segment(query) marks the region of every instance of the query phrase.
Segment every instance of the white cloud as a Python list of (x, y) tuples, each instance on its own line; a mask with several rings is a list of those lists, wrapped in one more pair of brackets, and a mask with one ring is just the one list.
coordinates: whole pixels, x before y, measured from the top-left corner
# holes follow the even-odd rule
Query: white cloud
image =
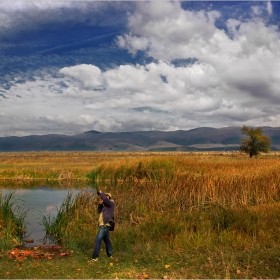
[(252, 10), (255, 15), (261, 15), (261, 11), (262, 12), (260, 7), (258, 6), (252, 6)]
[[(125, 3), (122, 5), (116, 1), (71, 1), (73, 0), (65, 1), (59, 1), (55, 0), (51, 1), (35, 0), (16, 0), (12, 1), (6, 0), (0, 0), (0, 38), (12, 37), (19, 32), (36, 30), (38, 28), (42, 28), (43, 25), (56, 24), (67, 22), (70, 24), (77, 23), (85, 23), (88, 25), (92, 25), (105, 26), (114, 23), (118, 23), (118, 18), (112, 13), (109, 18), (106, 14), (110, 9), (115, 9), (115, 10), (123, 8), (130, 8), (131, 4)], [(106, 16), (107, 20), (104, 20), (104, 16)]]
[(87, 89), (91, 88), (95, 88), (102, 87), (103, 83), (100, 69), (93, 65), (89, 65), (83, 64), (77, 66), (71, 67), (67, 67), (60, 70), (59, 72), (71, 78), (73, 78), (81, 83), (83, 87)]
[[(154, 16), (155, 11), (153, 3), (148, 8), (143, 5), (139, 4), (139, 9), (135, 14), (131, 15), (129, 23), (130, 33), (118, 38), (121, 46), (126, 46), (129, 51), (133, 53), (137, 52), (137, 44), (133, 44), (134, 40), (140, 41), (142, 37), (145, 42), (147, 55), (148, 54), (156, 59), (168, 59), (169, 61), (180, 58), (194, 58), (198, 59), (199, 69), (204, 65), (208, 65), (216, 73), (211, 77), (219, 83), (225, 80), (231, 80), (230, 85), (236, 87), (239, 91), (245, 84), (243, 95), (247, 96), (245, 91), (256, 90), (255, 83), (261, 86), (260, 88), (269, 92), (267, 94), (277, 96), (276, 92), (271, 92), (271, 88), (279, 82), (279, 76), (276, 67), (280, 63), (279, 42), (279, 31), (277, 26), (269, 26), (259, 18), (255, 18), (243, 22), (233, 19), (229, 19), (227, 23), (232, 39), (222, 30), (218, 29), (215, 25), (215, 20), (219, 17), (219, 13), (214, 11), (207, 13), (203, 11), (196, 12), (186, 11), (180, 8), (179, 3), (165, 3), (169, 8)], [(192, 76), (191, 83), (194, 82), (197, 76)], [(265, 96), (266, 92), (254, 94)], [(202, 86), (206, 80), (200, 80)], [(236, 83), (231, 83), (234, 79)], [(144, 50), (141, 46), (140, 50)], [(274, 83), (270, 82), (274, 79)]]
[(142, 50), (146, 47), (147, 54), (157, 59), (172, 61), (177, 58), (196, 57), (199, 50), (203, 53), (212, 48), (217, 49), (220, 41), (224, 42), (227, 37), (224, 32), (216, 28), (214, 24), (216, 19), (220, 16), (218, 12), (214, 11), (210, 12), (200, 11), (197, 12), (185, 11), (181, 8), (179, 2), (164, 2), (162, 12), (157, 11), (158, 6), (156, 2), (151, 2), (148, 7), (140, 2), (138, 5), (138, 9), (136, 13), (130, 16), (128, 25), (130, 29), (130, 33), (119, 37), (117, 42), (121, 48), (124, 46), (132, 53), (136, 53), (138, 50)]
[(274, 12), (273, 11), (272, 5), (270, 0), (268, 1), (267, 2), (267, 10), (269, 15), (270, 15)]
[[(160, 130), (188, 129), (204, 125), (218, 127), (230, 125), (271, 125), (280, 126), (279, 107), (280, 74), (279, 76), (280, 52), (279, 30), (277, 26), (270, 25), (261, 19), (262, 11), (256, 6), (252, 8), (254, 16), (250, 19), (231, 18), (226, 21), (228, 33), (216, 27), (216, 22), (222, 15), (216, 11), (187, 11), (182, 9), (179, 2), (164, 2), (160, 5), (156, 2), (136, 2), (137, 10), (128, 17), (128, 32), (117, 38), (118, 46), (127, 50), (135, 56), (140, 50), (155, 60), (143, 65), (120, 65), (110, 69), (102, 70), (95, 65), (84, 64), (61, 68), (56, 78), (45, 72), (33, 76), (34, 80), (21, 83), (14, 82), (10, 90), (2, 89), (2, 93), (9, 98), (1, 98), (3, 108), (0, 115), (3, 132), (7, 135), (12, 131), (18, 135), (29, 134), (32, 126), (35, 133), (46, 132), (46, 127), (53, 132), (72, 134), (92, 129), (103, 131)], [(179, 67), (174, 62), (179, 59), (190, 59), (191, 63)], [(266, 8), (272, 14), (272, 7), (269, 1)], [(48, 4), (46, 3), (37, 9), (45, 9)]]

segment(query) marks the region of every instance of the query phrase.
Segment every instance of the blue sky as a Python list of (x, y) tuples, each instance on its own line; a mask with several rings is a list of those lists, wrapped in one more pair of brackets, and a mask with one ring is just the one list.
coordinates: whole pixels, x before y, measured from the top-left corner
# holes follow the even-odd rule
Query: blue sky
[(106, 132), (161, 130), (162, 131), (187, 130), (198, 127), (257, 126), (280, 126), (280, 51), (279, 30), (280, 2), (276, 1), (171, 1), (66, 1), (1, 0), (0, 5), (0, 107), (1, 136), (22, 136), (34, 134), (38, 135), (51, 133), (72, 135), (91, 130)]

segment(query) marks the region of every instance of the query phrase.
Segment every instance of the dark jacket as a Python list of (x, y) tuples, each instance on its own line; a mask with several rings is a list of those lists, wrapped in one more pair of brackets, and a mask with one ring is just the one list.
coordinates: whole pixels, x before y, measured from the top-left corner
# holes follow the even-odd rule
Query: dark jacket
[(101, 193), (100, 196), (103, 201), (103, 204), (99, 204), (98, 207), (98, 213), (101, 213), (102, 211), (103, 219), (104, 224), (109, 223), (113, 221), (115, 205), (114, 201), (113, 201), (110, 199), (108, 199), (106, 194), (105, 193)]

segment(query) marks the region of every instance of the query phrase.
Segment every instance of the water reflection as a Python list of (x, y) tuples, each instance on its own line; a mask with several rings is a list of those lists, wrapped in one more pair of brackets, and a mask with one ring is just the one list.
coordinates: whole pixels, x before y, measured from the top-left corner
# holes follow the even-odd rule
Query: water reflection
[(43, 245), (52, 241), (44, 239), (45, 235), (45, 230), (44, 226), (40, 225), (42, 218), (42, 213), (45, 215), (43, 216), (50, 215), (55, 218), (58, 209), (62, 204), (66, 197), (69, 192), (73, 192), (73, 197), (82, 191), (87, 192), (91, 192), (95, 195), (95, 190), (91, 186), (84, 184), (86, 183), (80, 184), (77, 188), (77, 182), (71, 185), (64, 186), (58, 185), (51, 187), (43, 184), (35, 186), (33, 181), (29, 186), (26, 182), (23, 188), (22, 182), (17, 185), (21, 187), (15, 187), (16, 182), (10, 183), (10, 187), (4, 186), (3, 188), (3, 184), (0, 184), (0, 189), (3, 195), (11, 192), (11, 191), (15, 192), (14, 197), (19, 200), (17, 203), (23, 206), (24, 210), (28, 210), (27, 215), (25, 220), (26, 226), (26, 234), (28, 239), (32, 239), (35, 241), (32, 243), (25, 243), (26, 246), (31, 247), (38, 245)]

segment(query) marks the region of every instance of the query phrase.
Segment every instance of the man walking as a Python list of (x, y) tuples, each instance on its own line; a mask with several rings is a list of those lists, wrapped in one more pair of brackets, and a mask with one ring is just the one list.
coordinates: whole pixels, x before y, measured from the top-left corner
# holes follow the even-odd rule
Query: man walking
[(97, 193), (100, 197), (100, 202), (97, 209), (99, 214), (100, 213), (98, 222), (99, 226), (98, 232), (96, 238), (91, 262), (95, 262), (98, 260), (99, 254), (101, 247), (102, 239), (104, 242), (106, 247), (106, 251), (107, 257), (111, 257), (113, 252), (109, 234), (110, 226), (114, 219), (114, 214), (115, 204), (110, 193), (103, 193), (102, 191), (98, 191)]

